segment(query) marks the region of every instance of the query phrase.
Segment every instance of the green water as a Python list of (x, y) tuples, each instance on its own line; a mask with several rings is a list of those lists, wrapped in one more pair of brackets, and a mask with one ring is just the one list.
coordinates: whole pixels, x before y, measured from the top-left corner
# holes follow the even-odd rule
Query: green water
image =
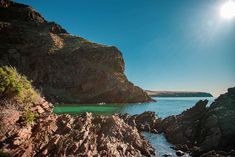
[(158, 116), (164, 118), (170, 115), (174, 115), (179, 114), (183, 111), (195, 105), (196, 102), (200, 100), (209, 99), (209, 104), (215, 99), (212, 97), (207, 97), (209, 98), (201, 97), (190, 97), (184, 98), (186, 97), (164, 98), (157, 98), (155, 97), (156, 102), (147, 103), (143, 103), (121, 104), (85, 104), (63, 105), (59, 104), (55, 105), (54, 109), (54, 113), (61, 114), (63, 113), (78, 114), (82, 112), (91, 112), (97, 114), (106, 114), (123, 113), (121, 114), (127, 113), (131, 115), (138, 114), (140, 114), (146, 111), (151, 111), (155, 112)]
[(121, 109), (120, 105), (113, 105), (115, 104), (109, 105), (96, 105), (98, 104), (91, 105), (87, 105), (83, 104), (79, 105), (71, 105), (67, 106), (59, 104), (57, 104), (54, 108), (54, 113), (60, 114), (65, 113), (77, 114), (79, 113), (86, 112), (90, 112), (98, 114), (111, 114), (118, 113)]

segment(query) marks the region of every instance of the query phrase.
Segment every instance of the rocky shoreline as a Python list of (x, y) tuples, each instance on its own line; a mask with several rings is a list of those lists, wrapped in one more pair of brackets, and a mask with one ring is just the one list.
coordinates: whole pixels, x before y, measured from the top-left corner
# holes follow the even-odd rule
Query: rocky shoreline
[[(104, 156), (111, 157), (130, 157), (155, 156), (153, 147), (143, 136), (142, 131), (154, 133), (164, 133), (168, 141), (175, 145), (177, 155), (183, 156), (186, 151), (194, 156), (209, 157), (235, 157), (235, 88), (230, 88), (227, 93), (220, 96), (211, 106), (207, 108), (207, 101), (199, 101), (194, 107), (177, 115), (170, 116), (164, 119), (158, 118), (154, 112), (146, 112), (139, 115), (131, 116), (127, 114), (121, 115), (117, 114), (108, 116), (85, 113), (73, 116), (67, 114), (57, 115), (53, 113), (53, 105), (40, 96), (39, 92), (33, 88), (32, 84), (51, 102), (78, 103), (115, 103), (148, 102), (153, 101), (144, 90), (132, 84), (124, 74), (124, 61), (121, 53), (116, 47), (103, 45), (91, 42), (78, 36), (74, 36), (70, 34), (58, 24), (46, 21), (41, 15), (29, 6), (6, 0), (0, 0), (0, 100), (0, 156), (29, 157), (34, 157), (46, 156), (51, 157), (78, 156), (91, 157), (89, 156), (100, 157)], [(32, 79), (32, 82), (27, 79)]]
[(154, 149), (149, 142), (145, 139), (141, 132), (145, 131), (153, 133), (164, 133), (168, 141), (175, 145), (176, 153), (180, 156), (184, 155), (184, 152), (190, 153), (194, 156), (209, 157), (215, 156), (222, 157), (231, 157), (235, 155), (234, 135), (235, 131), (234, 125), (235, 111), (235, 88), (230, 88), (226, 94), (220, 96), (210, 107), (206, 107), (208, 101), (200, 101), (193, 107), (176, 116), (170, 116), (164, 119), (158, 118), (154, 112), (145, 112), (139, 115), (131, 116), (127, 114), (122, 115), (102, 116), (95, 116), (90, 113), (84, 113), (77, 116), (72, 116), (67, 114), (59, 115), (52, 114), (52, 105), (43, 99), (32, 107), (33, 111), (38, 113), (39, 116), (32, 125), (27, 124), (23, 122), (20, 113), (10, 116), (4, 118), (6, 122), (14, 121), (13, 126), (7, 130), (6, 134), (0, 136), (0, 146), (5, 153), (11, 156), (101, 156), (154, 156)]
[(18, 74), (15, 68), (9, 67), (0, 67), (0, 83), (1, 81), (0, 95), (1, 99), (0, 104), (0, 156), (21, 156), (25, 157), (34, 156), (119, 156), (123, 157), (126, 156), (154, 156), (155, 152), (149, 141), (144, 138), (142, 131), (150, 132), (155, 134), (164, 133), (168, 141), (175, 145), (176, 155), (183, 156), (185, 151), (193, 156), (209, 156), (230, 157), (234, 156), (235, 140), (235, 87), (227, 90), (229, 91), (219, 97), (207, 108), (208, 100), (196, 102), (196, 105), (178, 115), (170, 116), (164, 119), (158, 118), (154, 112), (145, 112), (139, 115), (135, 115), (131, 116), (127, 114), (122, 115), (118, 114), (109, 116), (99, 115), (94, 115), (91, 113), (84, 113), (79, 115), (73, 116), (67, 114), (57, 115), (53, 113), (53, 105), (40, 96), (36, 90), (31, 86), (31, 82), (24, 76)]
[(6, 132), (0, 136), (0, 147), (5, 154), (11, 156), (26, 156), (24, 157), (33, 156), (87, 156), (131, 156), (149, 156), (154, 155), (154, 150), (148, 141), (144, 139), (144, 137), (138, 129), (133, 124), (132, 126), (124, 122), (124, 121), (119, 115), (107, 116), (93, 116), (92, 113), (86, 113), (76, 116), (72, 116), (67, 114), (61, 115), (56, 115), (52, 113), (52, 106), (43, 99), (42, 102), (33, 106), (31, 111), (37, 112), (39, 116), (33, 124), (28, 124), (22, 121), (22, 116), (20, 113), (4, 117), (3, 118), (7, 124), (2, 124), (2, 126), (7, 126), (8, 122), (14, 120), (12, 127), (5, 128)]
[(183, 156), (186, 152), (196, 156), (209, 156), (230, 157), (234, 156), (235, 140), (235, 87), (227, 90), (229, 91), (219, 97), (207, 108), (207, 100), (197, 102), (195, 106), (177, 115), (170, 116), (164, 119), (158, 118), (154, 112), (145, 112), (139, 115), (135, 115), (131, 116), (127, 114), (121, 115), (117, 114), (109, 116), (98, 115), (98, 116), (88, 113), (72, 116), (67, 114), (59, 115), (54, 114), (52, 109), (53, 105), (47, 102), (33, 87), (26, 77), (19, 74), (15, 68), (5, 66), (0, 68), (0, 80), (1, 84), (0, 93), (0, 156), (21, 156), (25, 157), (32, 156), (102, 156), (154, 156), (155, 152), (149, 141), (144, 138), (142, 131), (154, 133), (164, 133), (168, 141), (175, 145), (176, 155)]
[(235, 87), (229, 88), (227, 93), (220, 95), (208, 108), (207, 106), (208, 100), (198, 102), (191, 108), (185, 111), (178, 115), (170, 116), (164, 119), (153, 117), (154, 113), (150, 112), (145, 115), (143, 119), (148, 119), (147, 122), (143, 121), (140, 123), (138, 128), (141, 130), (154, 132), (163, 133), (169, 142), (175, 145), (175, 149), (185, 152), (191, 153), (193, 157), (194, 156), (207, 156), (211, 157), (213, 156), (226, 157), (235, 156), (235, 92)]

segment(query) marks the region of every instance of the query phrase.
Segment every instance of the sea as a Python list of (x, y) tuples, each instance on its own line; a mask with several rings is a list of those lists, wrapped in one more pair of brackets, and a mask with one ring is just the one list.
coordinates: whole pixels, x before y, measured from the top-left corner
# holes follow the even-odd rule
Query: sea
[[(120, 113), (122, 114), (127, 113), (131, 115), (140, 114), (146, 111), (151, 111), (155, 112), (158, 117), (164, 118), (171, 115), (175, 115), (179, 114), (183, 111), (188, 109), (195, 105), (199, 100), (203, 100), (208, 99), (208, 106), (214, 101), (215, 97), (153, 97), (157, 102), (143, 103), (118, 104), (107, 104), (103, 103), (97, 104), (75, 104), (65, 105), (59, 104), (55, 105), (54, 109), (54, 113), (58, 114), (67, 113), (74, 115), (84, 112), (92, 112), (95, 114), (109, 115), (111, 114)], [(172, 145), (167, 141), (163, 134), (155, 134), (151, 133), (143, 132), (144, 135), (149, 141), (155, 149), (156, 157), (162, 157), (165, 155), (169, 155), (173, 157), (177, 157), (174, 150)], [(190, 156), (189, 154), (186, 154), (185, 157)]]

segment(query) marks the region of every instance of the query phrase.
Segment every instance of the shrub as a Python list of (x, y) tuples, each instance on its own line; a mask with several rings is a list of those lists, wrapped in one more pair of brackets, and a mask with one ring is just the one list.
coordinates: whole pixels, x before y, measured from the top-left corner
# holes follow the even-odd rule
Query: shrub
[(6, 66), (2, 66), (4, 67), (0, 67), (0, 99), (11, 100), (15, 101), (18, 103), (27, 103), (25, 104), (31, 103), (37, 101), (37, 100), (39, 96), (32, 86), (30, 81), (28, 81), (26, 77), (19, 74), (18, 73), (15, 68)]
[(38, 116), (38, 114), (34, 112), (30, 109), (31, 108), (27, 106), (26, 108), (25, 106), (23, 113), (23, 117), (28, 124), (32, 124)]
[(0, 149), (0, 157), (7, 157), (8, 155), (2, 150), (4, 149)]

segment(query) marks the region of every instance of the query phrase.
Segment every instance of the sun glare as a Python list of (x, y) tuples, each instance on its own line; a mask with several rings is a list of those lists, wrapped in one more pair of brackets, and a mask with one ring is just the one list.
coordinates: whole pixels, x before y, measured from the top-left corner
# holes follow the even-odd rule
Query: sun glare
[(220, 12), (221, 17), (225, 18), (226, 19), (231, 19), (235, 17), (235, 2), (231, 0), (228, 1), (221, 7)]

